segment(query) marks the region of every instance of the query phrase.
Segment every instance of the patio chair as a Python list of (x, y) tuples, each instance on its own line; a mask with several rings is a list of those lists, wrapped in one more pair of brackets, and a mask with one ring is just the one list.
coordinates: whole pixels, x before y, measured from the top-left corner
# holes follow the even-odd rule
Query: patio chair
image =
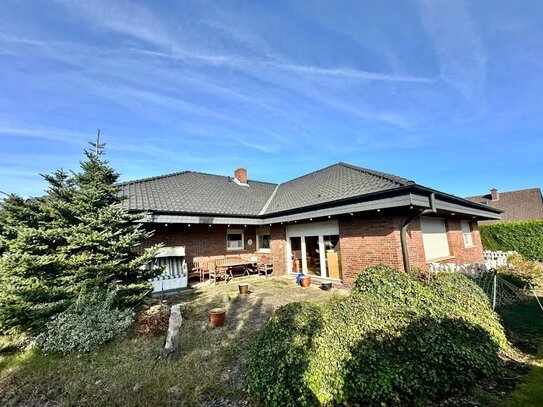
[(264, 273), (267, 279), (269, 273), (273, 272), (273, 263), (269, 262), (258, 262), (257, 265), (256, 270), (258, 274)]
[(215, 264), (215, 262), (209, 262), (208, 267), (210, 280), (213, 280), (214, 284), (218, 284), (219, 279), (224, 279), (225, 283), (229, 282), (229, 277), (233, 277), (227, 266), (219, 264)]
[(202, 261), (194, 261), (190, 263), (189, 264), (189, 277), (194, 276), (198, 276), (200, 282), (204, 281), (205, 273), (206, 275), (207, 271), (204, 266), (204, 262)]

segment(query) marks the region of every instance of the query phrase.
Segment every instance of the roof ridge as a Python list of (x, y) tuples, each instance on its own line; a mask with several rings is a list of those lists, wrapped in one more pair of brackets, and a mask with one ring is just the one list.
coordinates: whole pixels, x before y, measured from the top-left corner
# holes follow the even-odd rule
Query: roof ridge
[[(138, 179), (121, 182), (116, 184), (117, 186), (121, 186), (143, 182), (153, 181), (160, 179), (167, 178), (179, 175), (192, 173), (193, 174), (197, 174), (217, 177), (231, 179), (234, 177), (228, 176), (208, 173), (188, 170), (183, 171), (175, 172), (161, 175)], [(276, 185), (280, 184), (265, 181), (261, 181), (248, 179), (248, 182), (255, 182), (265, 184)]]
[(258, 214), (258, 216), (259, 216), (264, 214), (271, 203), (278, 189), (281, 184), (277, 184), (274, 190), (270, 195), (268, 199)]
[(343, 162), (338, 162), (337, 165), (340, 165), (369, 174), (375, 176), (388, 180), (392, 182), (407, 185), (414, 184), (416, 183), (412, 180), (389, 173), (373, 170), (366, 168), (347, 163)]
[(318, 169), (306, 174), (302, 175), (299, 176), (289, 180), (279, 183), (278, 186), (297, 180), (301, 178), (303, 178), (316, 173), (327, 169), (337, 165), (341, 163), (335, 163), (322, 168)]
[(133, 180), (126, 181), (120, 182), (115, 185), (119, 186), (122, 186), (137, 183), (151, 181), (159, 179), (166, 178), (192, 172), (193, 171), (185, 170), (184, 171), (180, 171), (161, 175), (149, 177), (141, 178)]

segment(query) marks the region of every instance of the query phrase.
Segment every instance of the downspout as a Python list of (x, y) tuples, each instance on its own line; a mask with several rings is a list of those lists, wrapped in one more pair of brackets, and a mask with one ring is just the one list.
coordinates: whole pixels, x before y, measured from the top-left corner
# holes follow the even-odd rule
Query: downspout
[(400, 236), (402, 252), (403, 262), (405, 272), (409, 272), (410, 270), (409, 255), (407, 243), (407, 230), (411, 222), (419, 217), (423, 215), (437, 212), (436, 208), (435, 195), (433, 191), (429, 197), (430, 205), (430, 209), (425, 209), (409, 215), (404, 222), (403, 227), (402, 225)]

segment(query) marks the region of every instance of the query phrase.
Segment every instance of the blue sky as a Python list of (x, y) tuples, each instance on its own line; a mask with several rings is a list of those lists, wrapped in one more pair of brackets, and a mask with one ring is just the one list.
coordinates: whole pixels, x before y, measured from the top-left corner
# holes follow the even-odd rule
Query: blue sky
[(38, 174), (60, 169), (76, 169), (88, 142), (99, 127), (108, 146), (107, 156), (124, 181), (188, 169), (231, 176), (235, 167), (246, 166), (250, 179), (281, 182), (340, 161), (401, 175), (431, 187), (461, 196), (484, 193), (494, 186), (503, 191), (543, 185), (543, 2), (526, 0), (521, 2), (488, 0), (348, 1), (81, 1), (3, 0), (0, 10), (0, 191), (31, 195), (41, 194), (46, 185)]

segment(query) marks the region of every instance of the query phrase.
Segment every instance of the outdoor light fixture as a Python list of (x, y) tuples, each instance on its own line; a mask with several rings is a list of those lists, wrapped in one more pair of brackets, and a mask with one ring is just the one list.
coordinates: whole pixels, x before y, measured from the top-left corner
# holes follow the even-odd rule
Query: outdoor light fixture
[(192, 224), (188, 224), (188, 227), (192, 226), (190, 225)]
[(380, 212), (380, 209), (377, 209), (377, 212)]

